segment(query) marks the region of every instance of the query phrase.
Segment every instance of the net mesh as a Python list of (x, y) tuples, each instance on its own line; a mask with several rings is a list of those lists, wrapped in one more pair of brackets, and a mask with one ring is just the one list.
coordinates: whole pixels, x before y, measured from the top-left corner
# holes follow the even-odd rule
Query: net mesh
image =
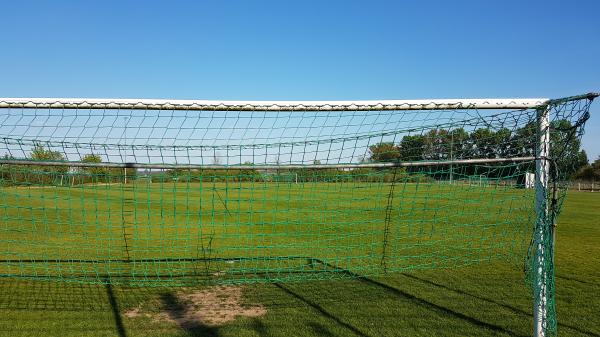
[[(0, 111), (0, 277), (61, 280), (68, 282), (144, 285), (189, 285), (205, 283), (277, 282), (369, 276), (427, 268), (451, 268), (495, 260), (522, 263), (525, 256), (529, 276), (534, 273), (536, 246), (544, 246), (549, 327), (555, 329), (552, 227), (565, 195), (560, 183), (572, 174), (591, 100), (589, 96), (550, 101), (539, 107), (520, 109), (477, 109), (466, 104), (444, 109), (356, 111), (223, 109), (194, 111), (171, 109), (100, 109), (11, 106)], [(550, 185), (543, 192), (548, 214), (541, 217), (536, 212), (533, 176), (539, 140), (539, 113), (547, 108), (550, 118)], [(531, 235), (539, 228), (545, 232), (540, 243)], [(532, 281), (535, 293), (541, 287)]]

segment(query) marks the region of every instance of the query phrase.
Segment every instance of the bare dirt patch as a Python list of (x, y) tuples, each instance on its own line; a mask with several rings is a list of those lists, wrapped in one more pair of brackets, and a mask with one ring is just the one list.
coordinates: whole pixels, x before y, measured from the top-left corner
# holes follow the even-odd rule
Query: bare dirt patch
[(168, 293), (162, 295), (156, 305), (161, 310), (157, 311), (145, 311), (141, 306), (130, 310), (124, 313), (127, 318), (148, 317), (158, 321), (169, 321), (177, 324), (185, 329), (193, 328), (199, 326), (219, 326), (234, 320), (239, 317), (258, 317), (266, 314), (266, 309), (261, 305), (245, 305), (243, 302), (243, 288), (238, 286), (217, 286), (209, 288), (195, 290), (183, 289), (175, 293)]

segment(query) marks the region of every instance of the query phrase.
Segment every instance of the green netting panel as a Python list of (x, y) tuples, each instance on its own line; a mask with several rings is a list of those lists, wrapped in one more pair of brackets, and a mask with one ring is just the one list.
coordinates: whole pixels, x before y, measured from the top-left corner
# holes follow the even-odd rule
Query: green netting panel
[[(559, 184), (571, 175), (580, 150), (579, 141), (593, 95), (549, 102), (528, 109), (479, 109), (459, 104), (451, 108), (428, 107), (421, 110), (283, 110), (221, 109), (205, 110), (92, 108), (12, 106), (0, 110), (0, 277), (156, 286), (213, 283), (280, 282), (370, 276), (418, 269), (451, 268), (497, 260), (522, 265), (524, 258), (533, 281), (535, 274), (535, 250), (544, 246), (549, 331), (555, 328), (552, 226), (561, 207), (565, 190)], [(549, 214), (536, 213), (535, 159), (540, 137), (538, 114), (546, 108), (550, 115), (550, 172), (548, 188), (543, 191)], [(544, 231), (543, 243), (532, 239), (536, 229)], [(541, 289), (532, 281), (535, 294)]]

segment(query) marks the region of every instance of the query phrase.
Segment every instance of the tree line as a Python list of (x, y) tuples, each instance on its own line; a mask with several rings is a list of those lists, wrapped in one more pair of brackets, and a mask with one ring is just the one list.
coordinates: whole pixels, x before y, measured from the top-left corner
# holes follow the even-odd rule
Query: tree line
[[(442, 161), (477, 158), (507, 158), (536, 156), (536, 125), (532, 122), (516, 130), (481, 128), (468, 132), (464, 128), (446, 129), (434, 129), (422, 134), (403, 136), (399, 142), (380, 142), (369, 146), (367, 155), (361, 162), (393, 162)], [(271, 170), (255, 169), (241, 171), (222, 169), (173, 169), (147, 175), (159, 180), (219, 182), (256, 181), (298, 182), (349, 181), (422, 181), (426, 179), (452, 179), (453, 174), (467, 176), (484, 175), (489, 178), (499, 178), (522, 175), (525, 171), (534, 172), (535, 168), (532, 162), (515, 165), (497, 164), (477, 165), (473, 164), (443, 165), (394, 169), (361, 168), (352, 170), (304, 168)], [(64, 185), (70, 184), (128, 182), (139, 178), (137, 169), (112, 168), (99, 166), (82, 167), (29, 165), (5, 165), (0, 165), (0, 178), (3, 184), (23, 184)], [(592, 164), (588, 164), (587, 154), (581, 148), (580, 140), (567, 131), (573, 129), (570, 122), (563, 120), (552, 122), (550, 157), (554, 159), (551, 171), (559, 174), (561, 178), (573, 178), (589, 180), (600, 179), (600, 158)], [(62, 153), (38, 145), (33, 148), (29, 157), (33, 161), (67, 161)], [(83, 156), (80, 162), (91, 163), (103, 163), (99, 154), (90, 153)], [(6, 154), (3, 159), (15, 159)], [(313, 164), (322, 164), (316, 159)]]
[[(403, 136), (399, 143), (389, 142), (380, 142), (369, 147), (369, 155), (366, 161), (377, 162), (447, 161), (454, 160), (480, 158), (484, 159), (499, 158), (532, 157), (536, 156), (537, 125), (532, 122), (513, 131), (506, 128), (495, 130), (488, 128), (481, 128), (468, 132), (464, 128), (448, 129), (437, 129), (421, 134)], [(551, 170), (562, 178), (572, 178), (584, 167), (588, 164), (587, 154), (581, 147), (581, 142), (573, 133), (573, 128), (570, 122), (565, 120), (551, 122), (550, 143), (550, 158), (554, 161)], [(503, 170), (497, 170), (497, 174), (509, 175), (523, 170), (534, 172), (535, 168), (533, 162), (518, 167), (514, 166), (512, 173), (510, 168)], [(453, 169), (459, 169), (466, 175), (477, 174), (477, 165), (462, 164), (454, 166)], [(423, 170), (421, 168), (409, 167), (408, 172)], [(506, 164), (497, 164), (498, 168)]]
[[(123, 168), (91, 167), (52, 166), (40, 165), (23, 165), (5, 164), (0, 166), (0, 180), (3, 185), (53, 185), (57, 186), (70, 185), (75, 185), (89, 183), (111, 183), (122, 182), (126, 180), (134, 181), (137, 175), (137, 169), (124, 170)], [(66, 161), (65, 157), (62, 153), (48, 149), (40, 145), (35, 145), (27, 159), (33, 161), (56, 162)], [(102, 163), (101, 155), (91, 153), (83, 156), (80, 162), (89, 163)], [(6, 154), (2, 158), (7, 160), (16, 158)]]
[(593, 163), (585, 165), (578, 170), (574, 177), (575, 179), (589, 181), (600, 181), (600, 155)]

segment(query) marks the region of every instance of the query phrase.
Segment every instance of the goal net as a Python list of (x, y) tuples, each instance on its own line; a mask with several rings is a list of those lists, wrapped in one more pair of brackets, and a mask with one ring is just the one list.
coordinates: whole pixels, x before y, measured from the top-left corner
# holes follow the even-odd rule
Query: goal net
[[(372, 276), (418, 269), (452, 268), (495, 260), (527, 264), (545, 329), (554, 327), (553, 225), (565, 195), (560, 183), (572, 174), (580, 154), (580, 139), (594, 93), (561, 99), (446, 100), (327, 102), (238, 102), (74, 99), (0, 99), (0, 277), (141, 285), (190, 285), (204, 283), (280, 282)], [(535, 172), (535, 189), (525, 178)]]

